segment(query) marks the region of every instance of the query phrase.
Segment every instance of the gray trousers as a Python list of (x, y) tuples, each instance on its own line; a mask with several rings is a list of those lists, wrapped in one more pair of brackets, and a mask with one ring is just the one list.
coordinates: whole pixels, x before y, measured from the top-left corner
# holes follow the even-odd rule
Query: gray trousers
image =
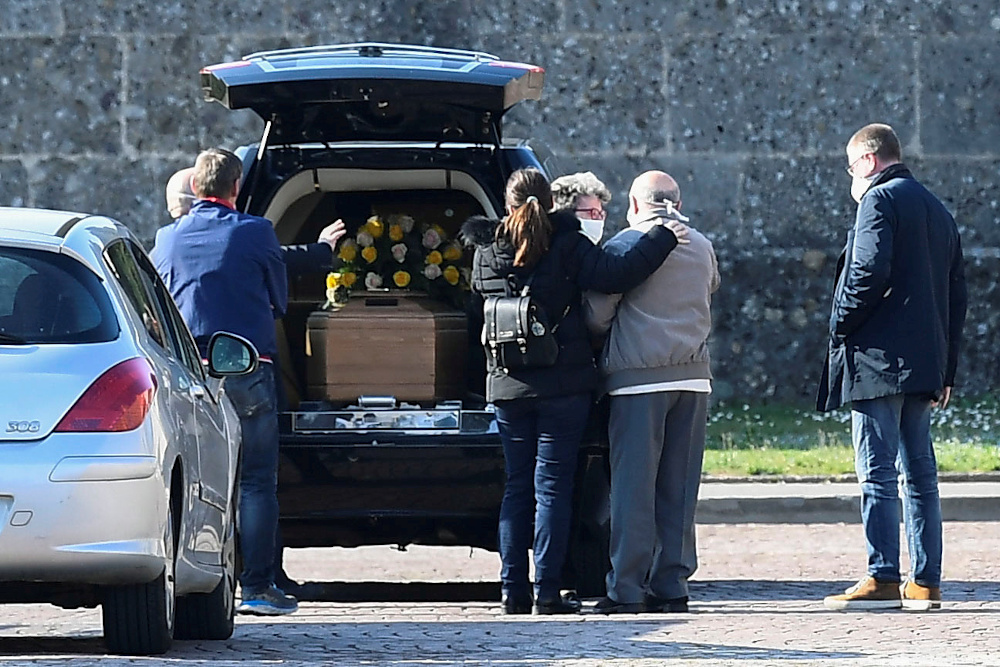
[(620, 603), (641, 603), (647, 594), (666, 599), (688, 596), (687, 580), (697, 568), (694, 519), (704, 452), (708, 394), (684, 391), (661, 392), (611, 397), (610, 422), (611, 510), (610, 556), (612, 568), (606, 579), (608, 596)]

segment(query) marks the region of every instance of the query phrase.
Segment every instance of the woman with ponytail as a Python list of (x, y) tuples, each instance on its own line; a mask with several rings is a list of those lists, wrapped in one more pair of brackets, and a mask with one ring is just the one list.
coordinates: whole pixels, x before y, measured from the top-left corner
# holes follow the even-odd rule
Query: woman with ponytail
[[(506, 217), (499, 221), (475, 216), (463, 225), (463, 236), (476, 246), (472, 278), (475, 304), (481, 304), (483, 295), (502, 294), (511, 280), (522, 287), (528, 279), (533, 300), (540, 305), (554, 329), (559, 346), (558, 358), (553, 366), (507, 370), (487, 355), (486, 397), (495, 407), (505, 457), (506, 483), (499, 521), (503, 613), (510, 614), (542, 614), (577, 613), (580, 608), (579, 600), (560, 596), (560, 575), (566, 555), (572, 511), (571, 502), (578, 453), (598, 378), (586, 325), (582, 316), (581, 295), (584, 289), (616, 294), (632, 289), (651, 275), (679, 242), (686, 242), (684, 225), (653, 227), (626, 255), (609, 255), (582, 234), (580, 221), (569, 211), (552, 211), (553, 201), (549, 184), (542, 172), (532, 168), (515, 171), (507, 181), (505, 197)], [(529, 581), (528, 550), (533, 549), (535, 568), (534, 587)]]

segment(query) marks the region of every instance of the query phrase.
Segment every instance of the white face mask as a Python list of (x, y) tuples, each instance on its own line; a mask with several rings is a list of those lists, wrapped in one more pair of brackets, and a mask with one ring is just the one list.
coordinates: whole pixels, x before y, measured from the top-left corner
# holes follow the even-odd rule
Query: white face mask
[(599, 243), (603, 235), (604, 221), (602, 220), (598, 220), (580, 219), (581, 228), (580, 232), (595, 244)]
[(640, 211), (635, 211), (633, 206), (629, 206), (626, 216), (627, 221), (631, 227), (639, 222), (640, 218)]
[(874, 178), (877, 174), (869, 177), (853, 177), (851, 185), (851, 197), (859, 204), (862, 198), (862, 197), (869, 188)]

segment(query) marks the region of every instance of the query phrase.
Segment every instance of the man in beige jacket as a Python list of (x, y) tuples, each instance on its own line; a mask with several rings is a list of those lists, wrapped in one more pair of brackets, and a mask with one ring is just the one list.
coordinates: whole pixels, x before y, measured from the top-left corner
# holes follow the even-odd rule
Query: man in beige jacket
[[(623, 295), (587, 294), (585, 308), (592, 333), (608, 334), (600, 360), (605, 392), (611, 395), (610, 440), (611, 474), (611, 570), (607, 577), (607, 595), (593, 609), (599, 613), (685, 612), (688, 607), (688, 579), (697, 567), (694, 521), (704, 447), (708, 396), (711, 390), (708, 339), (711, 327), (711, 296), (720, 286), (717, 263), (711, 241), (690, 228), (689, 243), (678, 247), (644, 283)], [(688, 221), (680, 212), (680, 190), (674, 179), (664, 172), (649, 171), (636, 178), (629, 193), (628, 227), (604, 244), (607, 252), (625, 252), (649, 227), (665, 219)]]

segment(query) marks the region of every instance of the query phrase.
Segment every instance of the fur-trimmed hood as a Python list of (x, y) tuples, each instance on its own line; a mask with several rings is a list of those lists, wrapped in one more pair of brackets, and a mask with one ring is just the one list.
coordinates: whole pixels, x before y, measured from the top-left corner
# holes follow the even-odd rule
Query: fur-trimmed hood
[(465, 245), (469, 247), (482, 246), (488, 246), (493, 242), (497, 226), (501, 221), (481, 215), (476, 215), (467, 219), (460, 228), (460, 238)]
[[(480, 215), (476, 215), (469, 218), (462, 226), (460, 232), (461, 240), (468, 246), (489, 246), (494, 242), (497, 228), (502, 220), (494, 219)], [(558, 210), (549, 214), (550, 219), (553, 223), (554, 233), (569, 231), (579, 231), (581, 228), (579, 220), (570, 212), (565, 210)]]

